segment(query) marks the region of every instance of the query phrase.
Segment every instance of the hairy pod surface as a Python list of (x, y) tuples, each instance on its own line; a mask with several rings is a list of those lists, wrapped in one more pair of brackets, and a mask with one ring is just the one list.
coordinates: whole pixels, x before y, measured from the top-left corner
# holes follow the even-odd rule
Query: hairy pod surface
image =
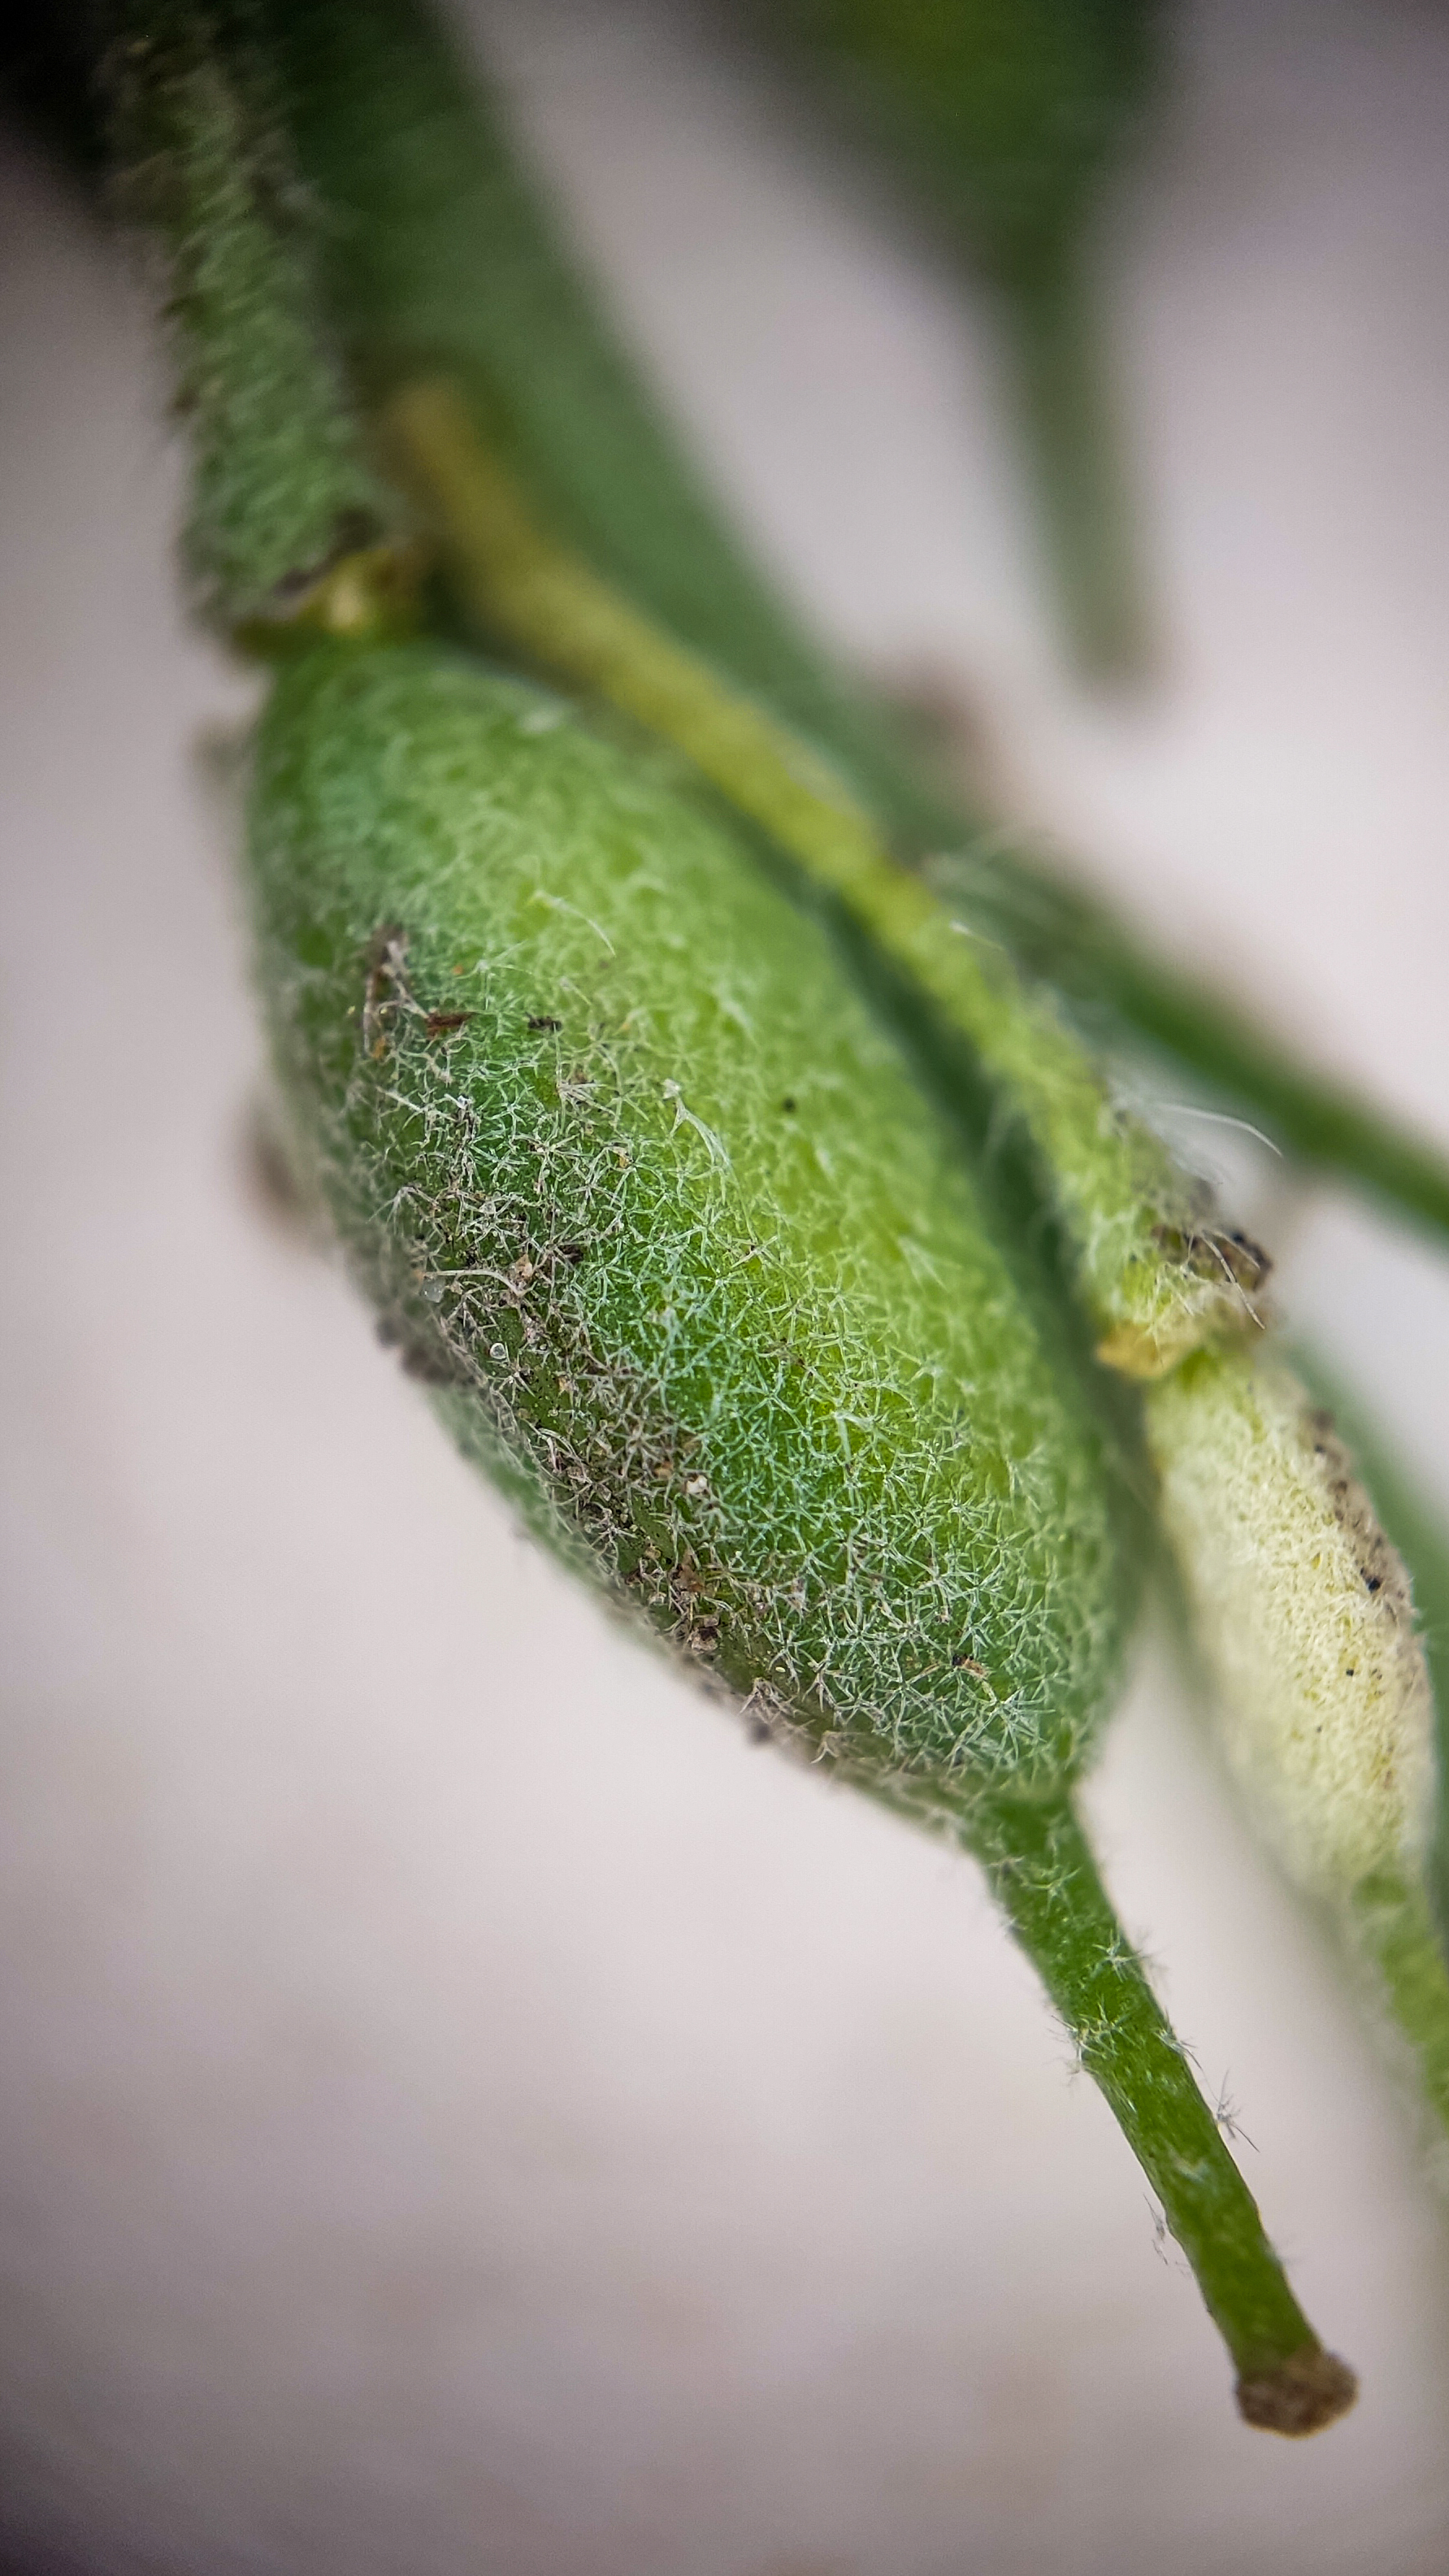
[(505, 1481), (533, 1526), (778, 1731), (869, 1779), (938, 1778), (953, 1791), (1055, 1789), (1079, 1768), (1116, 1677), (1125, 1603), (1110, 1467), (1080, 1390), (1053, 1358), (974, 1197), (955, 1137), (938, 1123), (815, 921), (797, 911), (723, 832), (550, 699), (431, 646), (316, 648), (283, 672), (259, 739), (250, 838), (262, 980), (299, 1143), (354, 1265), (459, 1439)]
[(1162, 1513), (1189, 1590), (1200, 1643), (1222, 1691), (1221, 1740), (1261, 1827), (1298, 1885), (1321, 1898), (1343, 1898), (1377, 1872), (1402, 1869), (1418, 1875), (1431, 1827), (1434, 1791), (1433, 1701), (1405, 1568), (1386, 1537), (1327, 1412), (1316, 1406), (1291, 1369), (1280, 1360), (1200, 1352), (1149, 1392), (1147, 1432), (1161, 1481)]

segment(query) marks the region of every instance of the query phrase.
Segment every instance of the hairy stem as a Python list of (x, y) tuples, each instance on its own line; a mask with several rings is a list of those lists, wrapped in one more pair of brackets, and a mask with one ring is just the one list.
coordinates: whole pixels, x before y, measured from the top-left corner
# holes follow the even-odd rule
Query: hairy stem
[(935, 874), (1032, 967), (1090, 1012), (1097, 1027), (1108, 1013), (1119, 1031), (1160, 1050), (1203, 1079), (1223, 1101), (1264, 1125), (1277, 1142), (1309, 1166), (1347, 1178), (1382, 1208), (1449, 1238), (1449, 1162), (1442, 1151), (1276, 1044), (1226, 996), (1146, 949), (1109, 906), (1015, 855), (1007, 867), (994, 859), (982, 865), (969, 855), (943, 862)]
[(1003, 1801), (972, 1812), (961, 1833), (982, 1864), (1011, 1925), (1160, 2200), (1167, 2227), (1184, 2251), (1236, 2368), (1238, 2405), (1247, 2422), (1294, 2436), (1320, 2430), (1348, 2408), (1356, 2394), (1353, 2373), (1323, 2348), (1294, 2297), (1254, 2203), (1101, 1882), (1085, 1833), (1066, 1799), (1048, 1804)]
[(244, 39), (191, 8), (132, 0), (111, 57), (115, 141), (131, 206), (148, 219), (166, 255), (179, 406), (187, 416), (192, 463), (191, 504), (184, 545), (200, 604), (224, 630), (290, 614), (345, 561), (353, 567), (334, 626), (357, 622), (361, 556), (381, 567), (392, 502), (371, 473), (341, 373), (330, 362), (292, 200), (296, 193), (266, 73)]

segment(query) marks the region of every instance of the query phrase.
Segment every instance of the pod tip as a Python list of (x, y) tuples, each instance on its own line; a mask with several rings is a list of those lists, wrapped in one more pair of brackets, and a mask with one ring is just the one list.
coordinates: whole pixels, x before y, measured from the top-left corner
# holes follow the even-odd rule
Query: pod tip
[(1275, 2366), (1241, 2376), (1235, 2393), (1241, 2417), (1250, 2425), (1291, 2438), (1302, 2438), (1324, 2429), (1354, 2406), (1359, 2389), (1355, 2374), (1345, 2363), (1315, 2343), (1307, 2343)]

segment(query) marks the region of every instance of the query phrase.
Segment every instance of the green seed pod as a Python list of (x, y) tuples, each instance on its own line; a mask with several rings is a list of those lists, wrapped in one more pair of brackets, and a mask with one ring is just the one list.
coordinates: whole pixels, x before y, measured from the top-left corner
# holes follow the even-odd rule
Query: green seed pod
[(1426, 1866), (1426, 1884), (1432, 1888), (1433, 1914), (1449, 1937), (1449, 1834), (1446, 1830), (1444, 1782), (1449, 1766), (1449, 1541), (1449, 1530), (1390, 1437), (1372, 1418), (1356, 1390), (1316, 1351), (1297, 1341), (1292, 1359), (1318, 1406), (1327, 1411), (1357, 1462), (1358, 1471), (1388, 1540), (1410, 1571), (1415, 1614), (1437, 1714), (1436, 1753), (1440, 1788), (1435, 1833)]
[(461, 1442), (511, 1490), (535, 1530), (636, 1610), (776, 1734), (908, 1813), (943, 1823), (975, 1851), (1154, 2186), (1234, 2359), (1245, 2419), (1289, 2435), (1319, 2430), (1353, 2402), (1355, 2380), (1312, 2334), (1137, 1958), (1115, 1922), (1069, 1800), (1117, 1671), (1126, 1593), (1103, 1443), (1070, 1372), (1060, 1373), (975, 1201), (953, 1132), (938, 1124), (829, 943), (717, 828), (545, 697), (430, 646), (317, 647), (282, 673), (259, 742), (250, 847), (263, 983), (301, 1155), (385, 1321)]
[(449, 1388), (443, 1408), (470, 1445), (505, 1455), (533, 1520), (776, 1726), (866, 1773), (926, 1773), (963, 1793), (1005, 1781), (1044, 1790), (1077, 1770), (1117, 1670), (1122, 1590), (1101, 1447), (1078, 1397), (1053, 1369), (959, 1164), (814, 923), (802, 917), (715, 831), (544, 698), (425, 648), (314, 655), (282, 678), (260, 745), (252, 839), (265, 969), (284, 1074), (340, 1232), (416, 1366)]
[(1058, 1218), (1101, 1360), (1130, 1377), (1156, 1377), (1192, 1350), (1260, 1327), (1254, 1298), (1268, 1267), (1259, 1248), (1216, 1224), (1211, 1195), (1178, 1167), (1161, 1138), (1115, 1100), (1102, 1068), (1070, 1027), (1049, 991), (1025, 987), (1009, 955), (954, 916), (919, 878), (895, 865), (868, 817), (809, 747), (638, 611), (534, 520), (512, 479), (476, 434), (465, 406), (450, 383), (422, 381), (399, 393), (387, 415), (388, 447), (453, 566), (461, 595), (490, 632), (549, 672), (594, 691), (674, 746), (812, 882), (837, 904), (904, 981), (903, 1001), (914, 1023), (946, 1034), (959, 1089), (965, 1040), (971, 1089), (984, 1071), (1001, 1114), (1029, 1138), (1041, 1196)]

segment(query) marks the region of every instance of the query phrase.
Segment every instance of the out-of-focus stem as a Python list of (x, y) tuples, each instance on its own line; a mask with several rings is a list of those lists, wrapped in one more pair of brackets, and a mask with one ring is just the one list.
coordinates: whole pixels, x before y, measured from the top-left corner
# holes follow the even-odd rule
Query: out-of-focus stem
[(1066, 629), (1080, 670), (1089, 680), (1138, 680), (1151, 668), (1152, 648), (1136, 513), (1131, 502), (1121, 443), (1084, 288), (1072, 258), (1058, 263), (1042, 281), (1012, 294), (1005, 310), (1026, 451), (1032, 463), (1050, 560)]

